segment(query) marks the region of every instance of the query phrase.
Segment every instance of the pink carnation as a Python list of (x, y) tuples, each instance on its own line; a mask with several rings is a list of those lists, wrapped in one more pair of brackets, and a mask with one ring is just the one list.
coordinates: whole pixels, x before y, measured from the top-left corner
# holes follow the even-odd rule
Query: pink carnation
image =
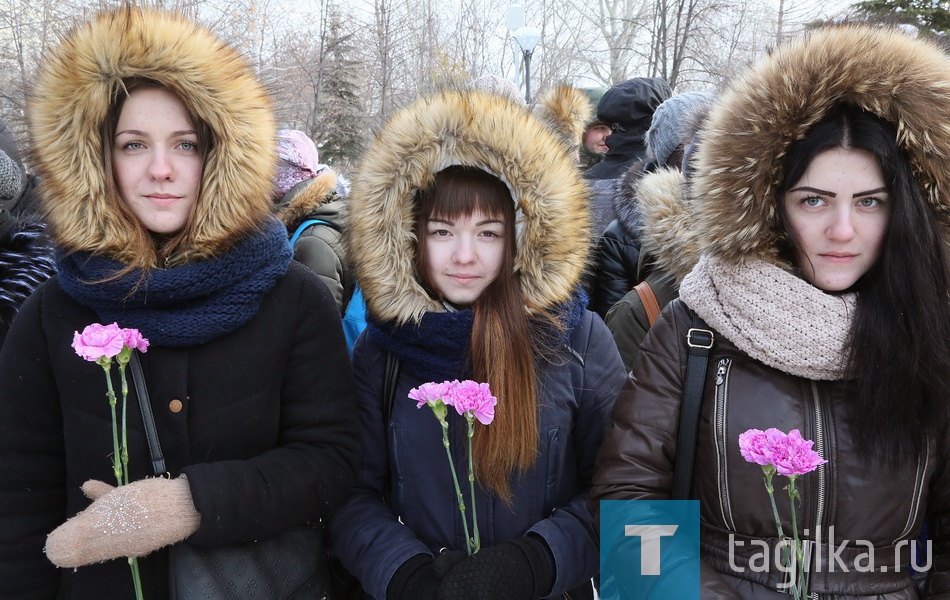
[(74, 332), (74, 337), (72, 345), (77, 354), (85, 360), (94, 362), (103, 357), (113, 358), (122, 350), (125, 343), (125, 336), (122, 329), (116, 323), (105, 325), (95, 323), (85, 327), (82, 333)]
[(760, 465), (765, 466), (772, 464), (772, 447), (776, 444), (780, 443), (787, 435), (776, 428), (771, 428), (765, 431), (754, 429), (750, 429), (739, 435), (739, 445), (741, 454), (746, 461)]
[(417, 409), (429, 403), (434, 403), (440, 400), (445, 404), (449, 404), (447, 397), (452, 389), (458, 382), (450, 382), (446, 381), (441, 383), (431, 382), (423, 384), (416, 388), (412, 388), (408, 395), (409, 398), (417, 401)]
[(771, 461), (780, 475), (789, 476), (796, 476), (813, 471), (820, 465), (828, 462), (812, 449), (813, 441), (802, 438), (800, 433), (797, 429), (791, 431), (778, 443), (771, 447)]
[(480, 383), (470, 380), (466, 380), (454, 386), (450, 392), (451, 401), (445, 403), (453, 406), (461, 416), (470, 413), (484, 425), (491, 423), (494, 417), (494, 410), (498, 399), (491, 394), (490, 386), (486, 383)]
[(128, 348), (142, 352), (146, 352), (149, 346), (149, 342), (137, 329), (131, 328), (122, 329), (124, 337), (124, 346)]

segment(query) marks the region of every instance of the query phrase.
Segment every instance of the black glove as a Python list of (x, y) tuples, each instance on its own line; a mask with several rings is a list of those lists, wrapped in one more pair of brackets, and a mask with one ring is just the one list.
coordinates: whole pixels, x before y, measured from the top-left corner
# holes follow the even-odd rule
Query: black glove
[(553, 584), (554, 576), (551, 559), (543, 541), (526, 536), (489, 548), (484, 548), (474, 555), (460, 562), (447, 573), (438, 589), (436, 600), (535, 600), (548, 592)]
[(387, 588), (386, 597), (391, 600), (434, 600), (439, 586), (440, 578), (435, 575), (433, 558), (429, 555), (419, 554), (411, 558), (400, 566), (393, 575)]

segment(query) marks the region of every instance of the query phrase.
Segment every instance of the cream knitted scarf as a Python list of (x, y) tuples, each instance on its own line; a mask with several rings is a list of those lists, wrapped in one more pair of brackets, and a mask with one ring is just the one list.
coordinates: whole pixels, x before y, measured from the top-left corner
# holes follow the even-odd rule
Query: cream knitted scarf
[(728, 264), (705, 254), (683, 281), (679, 289), (682, 300), (719, 333), (751, 357), (765, 364), (792, 375), (819, 380), (836, 380), (844, 378), (845, 350), (856, 302), (855, 294), (833, 295), (826, 293), (793, 274), (761, 260), (752, 260), (738, 266)]

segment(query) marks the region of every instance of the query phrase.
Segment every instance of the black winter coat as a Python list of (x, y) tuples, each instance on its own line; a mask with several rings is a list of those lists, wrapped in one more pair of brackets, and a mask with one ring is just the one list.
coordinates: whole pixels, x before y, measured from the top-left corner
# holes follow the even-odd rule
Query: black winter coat
[[(318, 277), (299, 264), (294, 264), (263, 300), (256, 316), (236, 330), (202, 345), (184, 348), (150, 347), (141, 360), (167, 465), (172, 475), (186, 474), (202, 524), (189, 541), (197, 545), (230, 544), (266, 537), (327, 516), (342, 500), (353, 481), (359, 460), (358, 422), (354, 383), (335, 303)], [(95, 313), (66, 296), (54, 276), (26, 302), (14, 322), (0, 356), (0, 597), (7, 599), (132, 599), (130, 567), (121, 559), (71, 570), (57, 570), (42, 553), (47, 533), (90, 504), (79, 488), (89, 478), (113, 483), (111, 423), (102, 368), (77, 356), (71, 346), (73, 333), (98, 320)], [(128, 398), (130, 481), (150, 476), (148, 452), (134, 388)], [(146, 599), (167, 598), (167, 552), (161, 549), (139, 560)]]

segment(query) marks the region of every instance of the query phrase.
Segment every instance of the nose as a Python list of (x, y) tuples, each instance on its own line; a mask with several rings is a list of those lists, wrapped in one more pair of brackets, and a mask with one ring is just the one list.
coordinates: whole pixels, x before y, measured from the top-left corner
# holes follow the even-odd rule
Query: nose
[(169, 180), (172, 178), (173, 170), (169, 157), (162, 149), (156, 149), (152, 154), (148, 169), (150, 177), (155, 180)]
[(854, 221), (853, 223), (854, 216), (849, 206), (844, 206), (833, 213), (833, 220), (828, 227), (827, 234), (830, 239), (838, 241), (847, 241), (853, 238), (855, 234)]
[(470, 264), (474, 262), (476, 257), (473, 240), (469, 238), (469, 236), (462, 235), (457, 237), (457, 242), (453, 256), (453, 260), (459, 264)]

